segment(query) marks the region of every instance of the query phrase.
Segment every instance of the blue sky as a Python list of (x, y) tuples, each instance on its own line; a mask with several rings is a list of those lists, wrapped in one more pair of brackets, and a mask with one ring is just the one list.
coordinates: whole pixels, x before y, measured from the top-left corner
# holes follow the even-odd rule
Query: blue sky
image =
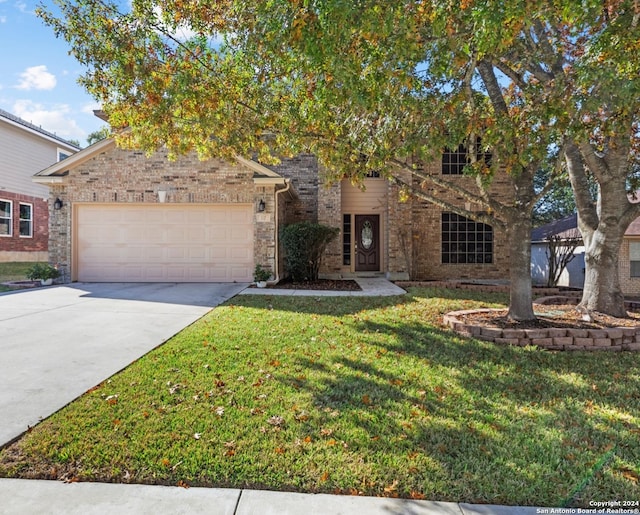
[(69, 48), (65, 40), (56, 38), (51, 28), (46, 25), (33, 13), (39, 2), (27, 0), (0, 0), (0, 108), (58, 135), (63, 138), (76, 140), (85, 147), (87, 135), (106, 124), (94, 116), (92, 110), (100, 107), (76, 81), (84, 68), (68, 54)]

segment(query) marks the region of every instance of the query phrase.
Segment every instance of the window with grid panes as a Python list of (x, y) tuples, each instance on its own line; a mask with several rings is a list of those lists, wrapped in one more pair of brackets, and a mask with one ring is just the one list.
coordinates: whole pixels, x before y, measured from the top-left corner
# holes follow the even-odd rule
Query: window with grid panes
[(441, 260), (443, 264), (485, 264), (493, 262), (493, 231), (491, 226), (483, 223), (474, 221), (463, 216), (453, 213), (443, 212), (442, 216), (441, 229)]
[[(442, 155), (442, 165), (441, 169), (443, 175), (463, 175), (465, 166), (471, 163), (467, 146), (461, 143), (456, 149), (445, 148)], [(479, 137), (476, 142), (476, 159), (479, 160), (484, 159), (485, 164), (489, 166), (491, 162), (491, 153), (482, 153), (481, 142)]]
[(12, 218), (12, 202), (8, 200), (0, 200), (0, 236), (11, 236), (12, 234), (13, 219)]

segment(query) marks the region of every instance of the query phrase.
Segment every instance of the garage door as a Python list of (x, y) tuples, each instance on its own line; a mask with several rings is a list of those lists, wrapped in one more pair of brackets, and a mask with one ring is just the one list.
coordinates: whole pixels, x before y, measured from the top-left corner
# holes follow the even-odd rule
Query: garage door
[(212, 282), (251, 281), (253, 277), (253, 210), (251, 205), (176, 205), (164, 204), (102, 205), (77, 205), (75, 225), (76, 232), (75, 247), (78, 280), (86, 282)]

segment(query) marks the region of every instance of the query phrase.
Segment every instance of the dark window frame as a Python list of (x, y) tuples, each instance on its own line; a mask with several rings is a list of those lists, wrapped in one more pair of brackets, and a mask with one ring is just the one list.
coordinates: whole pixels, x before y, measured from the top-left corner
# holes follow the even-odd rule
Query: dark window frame
[[(629, 241), (629, 254), (630, 274), (630, 278), (640, 278), (640, 259), (632, 259), (635, 257), (640, 257), (640, 241)], [(635, 253), (632, 247), (637, 248)]]
[(493, 264), (494, 238), (493, 229), (490, 225), (478, 222), (458, 214), (449, 212), (442, 212), (441, 217), (441, 264)]
[(351, 266), (351, 253), (352, 247), (351, 243), (352, 233), (352, 219), (351, 214), (343, 214), (343, 243), (342, 241), (343, 253), (342, 262), (344, 266)]
[[(464, 168), (471, 163), (467, 145), (462, 143), (454, 150), (447, 147), (443, 150), (441, 162), (441, 171), (442, 175), (464, 175)], [(484, 159), (486, 166), (490, 166), (492, 156), (490, 152), (483, 153), (481, 146), (481, 139), (477, 137), (476, 144), (476, 159), (480, 160)]]

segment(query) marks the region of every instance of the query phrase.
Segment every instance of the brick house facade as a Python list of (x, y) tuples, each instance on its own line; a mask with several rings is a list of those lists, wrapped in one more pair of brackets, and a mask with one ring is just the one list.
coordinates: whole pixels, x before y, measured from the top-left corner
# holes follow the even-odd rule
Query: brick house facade
[(76, 146), (57, 136), (4, 111), (0, 110), (0, 185), (0, 261), (44, 261), (48, 260), (49, 224), (48, 187), (34, 183), (31, 178), (36, 172), (77, 151)]
[[(232, 163), (216, 159), (201, 161), (191, 154), (170, 162), (162, 150), (149, 157), (140, 152), (118, 149), (111, 140), (105, 140), (37, 174), (34, 180), (49, 186), (52, 199), (61, 199), (63, 208), (51, 213), (49, 249), (52, 261), (69, 266), (68, 280), (93, 281), (251, 281), (256, 263), (272, 271), (273, 280), (283, 278), (283, 257), (279, 242), (279, 227), (305, 219), (340, 228), (340, 235), (326, 250), (320, 275), (333, 278), (375, 274), (397, 279), (499, 279), (507, 277), (509, 253), (505, 234), (484, 225), (450, 214), (433, 205), (412, 198), (400, 203), (398, 187), (380, 177), (365, 178), (363, 190), (344, 181), (325, 188), (322, 169), (313, 155), (301, 155), (270, 168), (244, 158)], [(492, 187), (497, 195), (508, 196), (509, 184), (498, 179)], [(444, 198), (465, 208), (474, 208), (453, 194), (443, 193)], [(474, 180), (461, 175), (452, 179), (472, 190)], [(439, 162), (427, 168), (430, 173), (440, 173)]]

